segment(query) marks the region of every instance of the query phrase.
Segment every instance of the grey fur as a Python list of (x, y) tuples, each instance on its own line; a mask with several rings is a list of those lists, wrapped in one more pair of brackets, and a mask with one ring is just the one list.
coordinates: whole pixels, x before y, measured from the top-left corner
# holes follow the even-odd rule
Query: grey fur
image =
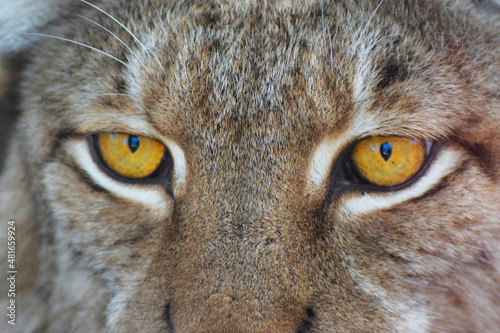
[[(23, 52), (29, 61), (21, 74), (21, 116), (0, 183), (0, 225), (3, 245), (9, 219), (17, 221), (18, 305), (17, 332), (238, 332), (500, 332), (500, 82), (500, 17), (495, 7), (472, 1), (235, 1), (110, 1), (75, 1), (45, 3), (41, 13), (51, 13), (34, 23), (15, 25), (15, 11), (0, 11), (7, 21), (0, 29), (2, 34), (32, 31), (38, 37), (27, 44), (1, 40), (0, 50)], [(337, 178), (338, 164), (356, 141), (371, 136), (400, 136), (434, 141), (437, 156), (412, 184), (386, 192), (345, 184)], [(170, 147), (177, 168), (167, 189), (155, 184), (129, 184), (99, 176), (100, 168), (87, 151), (89, 135), (103, 132), (119, 132), (150, 136)], [(31, 1), (22, 11), (30, 18), (39, 2)], [(124, 193), (149, 193), (148, 199), (136, 199)], [(1, 271), (5, 274), (5, 250), (1, 249)]]

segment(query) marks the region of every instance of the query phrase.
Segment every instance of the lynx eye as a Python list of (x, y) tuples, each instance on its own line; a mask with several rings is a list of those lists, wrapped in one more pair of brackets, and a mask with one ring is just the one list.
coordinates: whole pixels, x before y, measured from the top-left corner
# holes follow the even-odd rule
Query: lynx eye
[(121, 176), (135, 179), (147, 177), (153, 173), (160, 165), (165, 154), (165, 146), (158, 141), (142, 136), (138, 136), (127, 134), (105, 133), (101, 133), (97, 135), (97, 143), (102, 159), (112, 171)]
[(402, 184), (411, 179), (422, 167), (426, 159), (427, 153), (426, 144), (424, 140), (420, 140), (397, 137), (372, 137), (360, 141), (355, 147), (352, 154), (352, 159), (357, 170), (363, 178), (375, 185), (382, 186), (394, 186)]

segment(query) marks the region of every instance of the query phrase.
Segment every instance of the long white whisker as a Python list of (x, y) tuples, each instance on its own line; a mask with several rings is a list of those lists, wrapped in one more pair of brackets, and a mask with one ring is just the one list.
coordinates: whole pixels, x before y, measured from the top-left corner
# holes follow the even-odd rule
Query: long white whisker
[(158, 16), (158, 19), (161, 19), (162, 17), (160, 11), (159, 11), (157, 6), (154, 4), (153, 0), (150, 0), (150, 2), (153, 6)]
[(328, 52), (328, 48), (326, 44), (326, 34), (324, 18), (324, 4), (322, 0), (321, 5), (321, 16), (322, 24), (323, 38), (325, 42), (325, 46), (326, 52), (329, 53), (330, 57), (330, 62), (331, 70), (333, 70), (333, 54), (331, 37), (331, 33), (329, 30), (329, 44), (329, 52)]
[(162, 70), (165, 76), (167, 76), (166, 72), (164, 68), (161, 64), (159, 60), (156, 55), (147, 48), (145, 46), (127, 27), (115, 18), (110, 14), (97, 6), (92, 4), (85, 0), (79, 0), (82, 2), (94, 8), (104, 14), (110, 18), (126, 31), (130, 36), (134, 38), (134, 39), (142, 49), (146, 51), (151, 53)]
[(96, 48), (80, 42), (65, 38), (56, 36), (38, 33), (20, 33), (18, 34), (24, 35), (28, 35), (44, 37), (51, 38), (59, 40), (68, 42), (88, 48), (106, 56), (120, 63), (130, 69), (132, 69), (128, 64), (117, 58), (103, 51)]
[(147, 68), (143, 62), (132, 50), (126, 43), (115, 34), (100, 24), (84, 16), (75, 13), (71, 13), (94, 24), (102, 29), (108, 33), (121, 43), (123, 45), (124, 45), (131, 54), (136, 57), (136, 58), (147, 71)]
[[(365, 32), (369, 25), (372, 19), (378, 10), (379, 8), (385, 0), (381, 0), (375, 9), (372, 13), (367, 22), (362, 30), (353, 50), (356, 51), (358, 47), (361, 42), (362, 37), (364, 36)], [(354, 52), (351, 56), (351, 60), (354, 54)]]
[(369, 25), (374, 16), (375, 15), (379, 8), (385, 0), (381, 0), (369, 18), (369, 19), (366, 24), (361, 33), (362, 36)]
[[(152, 4), (156, 12), (158, 17), (158, 21), (161, 21), (162, 17), (161, 13), (157, 6), (155, 5), (154, 0), (153, 0), (148, 1)], [(162, 70), (166, 78), (166, 72), (163, 66), (154, 53), (152, 53), (155, 58), (156, 58), (157, 62)]]
[(402, 34), (396, 33), (392, 34), (389, 34), (382, 37), (381, 37), (373, 42), (368, 49), (370, 51), (378, 44), (382, 41), (386, 39), (391, 38), (395, 36), (399, 36)]
[(84, 16), (75, 13), (71, 13), (94, 24), (108, 33), (121, 43), (123, 45), (124, 45), (131, 54), (134, 54), (131, 48), (121, 39), (108, 29), (103, 26), (100, 24)]
[(82, 2), (94, 8), (104, 14), (110, 18), (126, 31), (126, 32), (130, 34), (130, 36), (134, 38), (134, 39), (142, 48), (146, 49), (146, 48), (136, 36), (126, 27), (119, 21), (110, 14), (102, 9), (93, 4), (90, 3), (85, 0), (79, 0)]

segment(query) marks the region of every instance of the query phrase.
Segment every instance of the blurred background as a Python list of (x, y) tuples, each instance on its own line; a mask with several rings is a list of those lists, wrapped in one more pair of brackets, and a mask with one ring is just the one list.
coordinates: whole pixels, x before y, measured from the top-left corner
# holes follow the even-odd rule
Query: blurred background
[(23, 62), (21, 59), (14, 60), (17, 56), (12, 54), (7, 56), (0, 56), (0, 170), (2, 169), (4, 164), (6, 151), (9, 144), (10, 139), (14, 132), (14, 126), (18, 115), (17, 106), (18, 100), (16, 84), (17, 86), (17, 74), (22, 66)]

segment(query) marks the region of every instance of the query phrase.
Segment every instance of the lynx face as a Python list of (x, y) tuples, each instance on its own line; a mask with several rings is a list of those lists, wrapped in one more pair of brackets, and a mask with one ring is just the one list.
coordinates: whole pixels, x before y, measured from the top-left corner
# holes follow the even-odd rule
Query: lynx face
[(31, 48), (20, 86), (22, 112), (1, 181), (0, 212), (3, 235), (8, 220), (16, 220), (18, 233), (18, 331), (85, 332), (495, 332), (500, 326), (500, 66), (499, 11), (493, 5), (442, 1), (373, 1), (245, 2), (91, 1), (73, 1), (64, 6), (56, 20), (41, 29)]

